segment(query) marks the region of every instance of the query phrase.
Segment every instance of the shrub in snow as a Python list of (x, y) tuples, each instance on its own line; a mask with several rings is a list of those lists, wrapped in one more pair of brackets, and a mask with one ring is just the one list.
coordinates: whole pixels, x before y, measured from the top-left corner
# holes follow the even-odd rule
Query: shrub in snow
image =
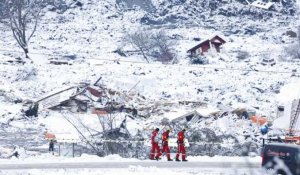
[(46, 6), (47, 10), (51, 11), (55, 11), (60, 14), (64, 13), (66, 11), (71, 8), (82, 7), (84, 3), (80, 2), (82, 1), (74, 0), (50, 0), (52, 1), (47, 1), (48, 6), (47, 7)]
[(300, 46), (298, 43), (296, 44), (289, 45), (289, 46), (285, 48), (285, 50), (288, 58), (280, 58), (284, 61), (288, 61), (288, 59), (289, 58), (292, 59), (300, 59)]
[(286, 33), (286, 35), (292, 38), (296, 38), (297, 37), (297, 33), (291, 30), (288, 30)]
[(176, 56), (175, 52), (173, 52), (169, 49), (161, 49), (160, 52), (159, 56), (157, 60), (158, 61), (159, 61), (166, 64), (167, 63), (176, 63), (178, 62)]
[(48, 10), (51, 11), (57, 11), (55, 12), (62, 14), (60, 13), (64, 13), (68, 8), (68, 4), (67, 6), (66, 1), (62, 0), (52, 0), (54, 1), (49, 1), (49, 5), (47, 7)]
[(249, 54), (247, 51), (240, 51), (239, 53), (238, 51), (236, 58), (237, 56), (238, 61), (240, 61), (248, 59), (250, 55)]
[(246, 156), (250, 155), (254, 155), (259, 153), (259, 149), (260, 145), (259, 147), (258, 143), (250, 141), (243, 144), (243, 149), (245, 152)]
[(200, 155), (206, 155), (213, 156), (219, 153), (219, 151), (216, 151), (220, 149), (219, 143), (216, 143), (221, 141), (214, 131), (208, 128), (203, 128), (199, 130), (194, 130), (189, 139), (192, 142), (205, 142), (205, 144), (199, 144), (201, 145), (195, 144), (191, 145), (190, 151), (191, 150), (193, 150), (193, 154)]
[(199, 55), (195, 57), (191, 57), (190, 59), (190, 63), (193, 64), (208, 64), (208, 59), (204, 56)]

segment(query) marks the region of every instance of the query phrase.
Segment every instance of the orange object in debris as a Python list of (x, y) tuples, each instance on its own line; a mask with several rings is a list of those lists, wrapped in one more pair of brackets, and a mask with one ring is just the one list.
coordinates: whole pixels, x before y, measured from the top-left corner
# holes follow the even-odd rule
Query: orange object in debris
[(85, 88), (94, 96), (97, 97), (101, 97), (102, 94), (100, 94), (102, 93), (97, 90), (90, 87)]
[(299, 145), (300, 145), (300, 136), (286, 136), (284, 140), (287, 142), (290, 142), (295, 143)]
[(92, 114), (102, 115), (106, 115), (109, 113), (106, 111), (101, 109), (97, 109), (95, 108), (93, 109), (92, 110)]
[(255, 123), (256, 123), (260, 125), (265, 125), (263, 124), (267, 123), (267, 121), (268, 121), (266, 117), (254, 116), (252, 116), (251, 119), (252, 122)]
[(55, 139), (55, 135), (47, 132), (45, 134), (45, 139), (49, 140), (54, 139)]

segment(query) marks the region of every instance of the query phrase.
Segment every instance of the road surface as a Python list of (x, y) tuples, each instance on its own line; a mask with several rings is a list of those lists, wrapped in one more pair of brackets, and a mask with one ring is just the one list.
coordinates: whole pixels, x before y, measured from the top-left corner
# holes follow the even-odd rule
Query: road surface
[(184, 162), (178, 162), (172, 161), (174, 162), (158, 161), (138, 161), (134, 162), (61, 162), (49, 163), (45, 162), (41, 163), (33, 162), (0, 162), (0, 170), (6, 170), (29, 169), (75, 169), (84, 168), (93, 169), (91, 168), (99, 169), (103, 169), (128, 168), (133, 166), (148, 167), (166, 168), (171, 169), (185, 169), (189, 168), (204, 169), (222, 168), (237, 169), (250, 169), (254, 170), (256, 169), (260, 169), (261, 165), (257, 162), (253, 163), (247, 162), (200, 162), (196, 161)]

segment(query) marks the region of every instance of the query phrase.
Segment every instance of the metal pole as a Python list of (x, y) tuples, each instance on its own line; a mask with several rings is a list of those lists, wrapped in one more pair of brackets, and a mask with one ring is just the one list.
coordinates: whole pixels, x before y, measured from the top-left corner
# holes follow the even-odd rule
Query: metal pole
[(59, 145), (59, 157), (60, 155), (60, 150), (61, 152), (60, 147), (60, 142)]

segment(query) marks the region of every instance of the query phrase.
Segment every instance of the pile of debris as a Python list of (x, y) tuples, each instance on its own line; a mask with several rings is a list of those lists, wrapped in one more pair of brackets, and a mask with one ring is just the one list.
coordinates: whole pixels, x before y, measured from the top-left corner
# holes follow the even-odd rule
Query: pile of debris
[[(154, 114), (159, 115), (163, 114), (169, 111), (171, 107), (181, 105), (191, 105), (191, 102), (181, 101), (177, 102), (173, 102), (160, 100), (160, 101), (148, 99), (140, 94), (133, 91), (136, 85), (127, 92), (122, 92), (109, 88), (104, 85), (99, 83), (101, 79), (101, 76), (94, 84), (82, 83), (77, 86), (74, 86), (57, 91), (45, 96), (36, 101), (31, 104), (28, 110), (25, 110), (25, 114), (27, 117), (38, 116), (38, 112), (48, 109), (57, 111), (61, 111), (65, 110), (69, 111), (73, 113), (86, 114), (90, 114), (103, 115), (121, 113), (127, 113), (129, 117), (133, 119), (137, 117), (142, 118), (147, 118)], [(194, 106), (201, 106), (202, 104), (192, 104)]]
[[(81, 84), (77, 86), (74, 86), (54, 92), (36, 101), (25, 111), (25, 115), (29, 117), (34, 116), (38, 117), (38, 111), (41, 111), (47, 109), (58, 111), (67, 110), (73, 113), (88, 113), (100, 115), (104, 115), (109, 113), (124, 112), (128, 113), (130, 116), (134, 117), (138, 116), (137, 111), (143, 111), (135, 108), (130, 104), (140, 104), (136, 102), (138, 101), (145, 100), (145, 97), (143, 97), (138, 94), (129, 94), (121, 92), (116, 91), (112, 89), (107, 88), (103, 85), (99, 84), (100, 78), (92, 85), (88, 84)], [(137, 95), (134, 98), (133, 95)]]

